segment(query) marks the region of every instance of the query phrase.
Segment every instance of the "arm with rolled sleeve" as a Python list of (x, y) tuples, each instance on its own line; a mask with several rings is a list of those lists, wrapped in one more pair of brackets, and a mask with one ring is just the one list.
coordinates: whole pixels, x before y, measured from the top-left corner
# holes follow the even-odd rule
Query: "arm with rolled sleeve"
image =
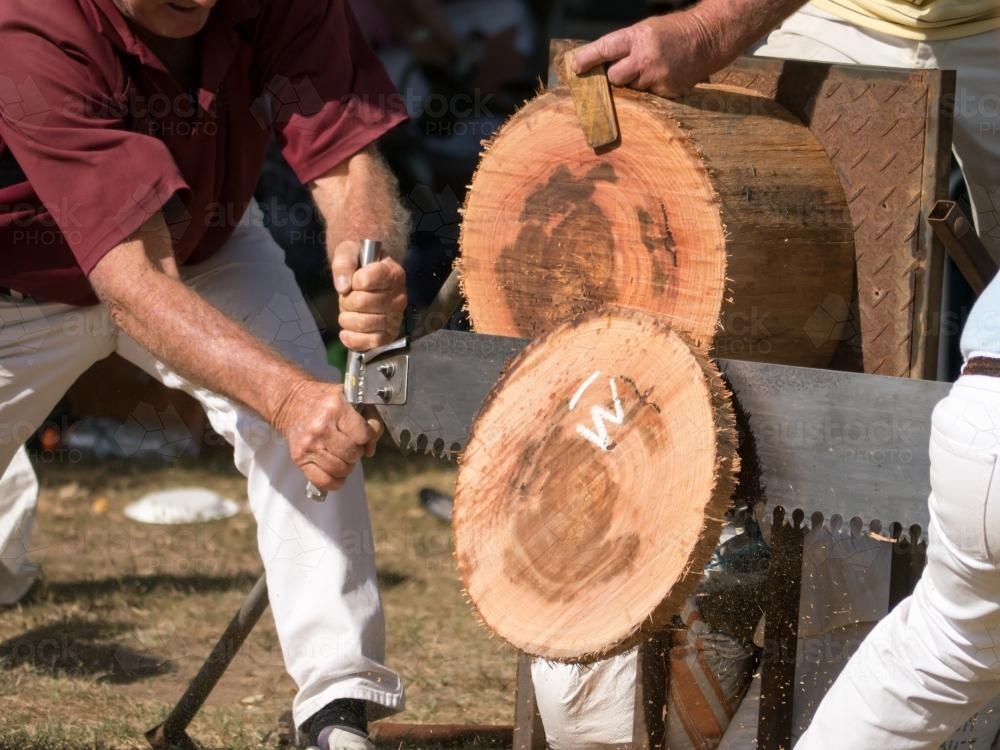
[[(57, 45), (48, 39), (44, 30), (0, 22), (0, 75), (27, 90), (46, 92), (41, 110), (36, 106), (30, 119), (12, 106), (0, 106), (0, 134), (67, 239), (79, 266), (85, 271), (98, 298), (107, 305), (121, 330), (171, 367), (193, 381), (252, 408), (288, 438), (290, 452), (309, 480), (325, 490), (339, 489), (363, 453), (371, 453), (381, 429), (377, 423), (367, 422), (346, 403), (341, 386), (315, 381), (300, 368), (287, 361), (204, 300), (180, 280), (170, 229), (160, 209), (188, 189), (168, 151), (158, 139), (130, 131), (122, 118), (126, 78), (115, 55), (88, 59), (70, 45)], [(71, 212), (58, 210), (63, 204), (79, 207)]]
[[(409, 233), (409, 216), (399, 201), (397, 181), (372, 144), (406, 117), (402, 99), (366, 42), (346, 0), (291, 0), (285, 5), (272, 4), (257, 26), (269, 32), (259, 40), (257, 69), (262, 87), (270, 93), (270, 118), (283, 154), (300, 179), (309, 184), (326, 228), (326, 240), (335, 286), (340, 296), (340, 338), (349, 349), (365, 350), (387, 342), (397, 335), (406, 303), (405, 276), (399, 263), (404, 255)], [(387, 257), (370, 267), (357, 269), (361, 238), (380, 240)]]
[(117, 325), (137, 342), (189, 379), (252, 408), (288, 439), (291, 455), (309, 480), (325, 490), (339, 490), (363, 453), (371, 454), (382, 429), (377, 421), (367, 422), (350, 407), (344, 396), (342, 386), (316, 381), (301, 368), (288, 362), (181, 282), (161, 213), (155, 215), (132, 237), (103, 256), (89, 276), (100, 299), (107, 304)]
[[(409, 215), (399, 201), (396, 179), (373, 147), (357, 154), (312, 183), (312, 193), (326, 225), (326, 241), (334, 282), (340, 301), (339, 324), (341, 328), (340, 339), (349, 349), (363, 351), (391, 341), (399, 332), (406, 303), (405, 274), (400, 264), (409, 234)], [(359, 237), (382, 241), (385, 257), (370, 266), (358, 268), (360, 246)]]

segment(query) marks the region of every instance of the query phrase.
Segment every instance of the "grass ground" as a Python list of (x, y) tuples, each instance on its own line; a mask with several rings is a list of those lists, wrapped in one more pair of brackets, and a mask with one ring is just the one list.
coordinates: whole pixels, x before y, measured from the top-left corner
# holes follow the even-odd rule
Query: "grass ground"
[[(57, 748), (146, 748), (143, 732), (163, 719), (202, 662), (262, 570), (254, 542), (255, 522), (246, 509), (244, 480), (221, 460), (170, 466), (51, 464), (38, 467), (42, 488), (37, 518), (39, 530), (36, 553), (43, 565), (43, 580), (21, 604), (0, 611), (0, 750), (53, 750)], [(515, 654), (481, 629), (464, 599), (454, 566), (449, 528), (418, 507), (418, 492), (423, 486), (451, 494), (456, 469), (429, 458), (402, 458), (385, 447), (367, 466), (378, 563), (388, 629), (388, 663), (406, 679), (408, 710), (392, 718), (392, 722), (510, 724), (512, 720)], [(249, 749), (277, 747), (277, 717), (289, 708), (295, 687), (284, 672), (271, 616), (266, 612), (189, 731), (204, 747)], [(149, 491), (184, 486), (204, 486), (242, 503), (244, 510), (229, 520), (189, 526), (151, 526), (131, 522), (121, 513), (126, 505)]]

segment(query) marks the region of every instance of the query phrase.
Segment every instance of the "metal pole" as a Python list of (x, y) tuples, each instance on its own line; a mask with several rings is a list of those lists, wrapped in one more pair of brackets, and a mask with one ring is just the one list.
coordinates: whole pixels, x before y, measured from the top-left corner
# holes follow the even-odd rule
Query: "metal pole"
[(242, 644), (268, 606), (266, 575), (261, 575), (200, 669), (170, 714), (164, 722), (146, 732), (146, 738), (155, 750), (196, 750), (196, 746), (186, 732), (188, 726), (230, 664)]

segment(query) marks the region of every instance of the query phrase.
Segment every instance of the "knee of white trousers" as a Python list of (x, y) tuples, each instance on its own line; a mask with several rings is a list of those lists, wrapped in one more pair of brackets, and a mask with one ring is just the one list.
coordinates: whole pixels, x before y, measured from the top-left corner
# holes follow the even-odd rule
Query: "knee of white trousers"
[(16, 603), (28, 591), (38, 576), (39, 565), (48, 546), (43, 535), (37, 531), (34, 515), (38, 493), (38, 482), (26, 450), (23, 444), (16, 453), (0, 479), (0, 606)]
[(985, 580), (999, 574), (1000, 536), (1000, 482), (998, 459), (1000, 448), (1000, 380), (981, 376), (962, 376), (945, 399), (937, 403), (932, 416), (929, 450), (931, 462), (930, 480), (932, 492), (929, 501), (932, 523), (937, 527), (940, 544), (937, 553), (950, 555), (955, 560), (949, 567), (983, 574)]
[(319, 501), (309, 498), (306, 491), (308, 482), (300, 467), (292, 459), (287, 440), (264, 419), (250, 410), (225, 399), (209, 399), (207, 411), (210, 423), (234, 448), (234, 464), (248, 479), (249, 506), (263, 529), (272, 519), (278, 528), (284, 523), (299, 523), (303, 528), (294, 532), (300, 539), (306, 532), (318, 534), (317, 543), (332, 541), (345, 549), (372, 556), (374, 551), (363, 481), (363, 471), (359, 462), (341, 490), (328, 493)]

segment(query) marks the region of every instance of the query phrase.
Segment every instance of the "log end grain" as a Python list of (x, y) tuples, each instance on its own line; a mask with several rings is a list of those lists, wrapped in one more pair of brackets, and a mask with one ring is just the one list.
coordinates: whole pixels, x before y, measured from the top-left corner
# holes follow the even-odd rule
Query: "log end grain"
[(587, 660), (623, 651), (669, 621), (692, 590), (716, 544), (738, 471), (735, 423), (727, 391), (715, 367), (695, 347), (656, 318), (636, 311), (606, 310), (563, 325), (529, 345), (500, 380), (478, 416), (460, 465), (453, 522), (458, 566), (468, 597), (485, 626), (524, 652), (556, 660)]
[(532, 337), (558, 323), (608, 303), (662, 313), (698, 344), (708, 345), (714, 335), (725, 290), (725, 230), (718, 199), (694, 144), (663, 112), (642, 105), (639, 99), (615, 92), (622, 144), (602, 154), (588, 148), (567, 90), (541, 94), (504, 125), (481, 159), (463, 214), (459, 268), (475, 329), (494, 334)]

